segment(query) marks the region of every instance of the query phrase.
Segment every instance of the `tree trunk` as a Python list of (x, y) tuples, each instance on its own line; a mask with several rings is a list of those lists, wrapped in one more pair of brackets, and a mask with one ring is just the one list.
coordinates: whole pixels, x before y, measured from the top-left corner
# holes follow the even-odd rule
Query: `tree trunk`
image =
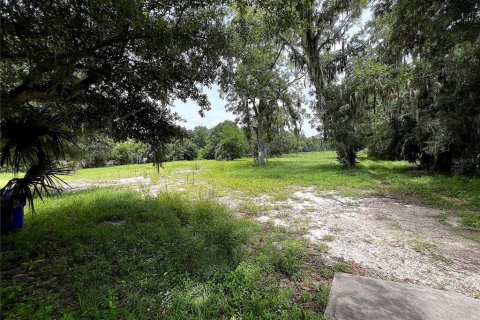
[(257, 132), (257, 156), (256, 163), (259, 165), (265, 165), (267, 164), (266, 145), (263, 134), (263, 122), (261, 118), (259, 117), (258, 121)]
[(343, 141), (338, 141), (337, 150), (337, 160), (344, 165), (348, 169), (357, 167), (356, 166), (356, 155), (355, 148), (351, 145), (347, 143), (341, 142)]

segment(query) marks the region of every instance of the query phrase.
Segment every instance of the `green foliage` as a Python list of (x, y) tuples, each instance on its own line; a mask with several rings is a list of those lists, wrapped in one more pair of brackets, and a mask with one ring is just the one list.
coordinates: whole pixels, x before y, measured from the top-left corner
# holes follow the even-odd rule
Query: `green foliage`
[(396, 160), (395, 153), (396, 149), (392, 151), (392, 145), (394, 142), (394, 134), (389, 122), (382, 117), (375, 114), (371, 114), (370, 117), (371, 120), (369, 128), (371, 132), (371, 136), (368, 137), (367, 144), (368, 155), (376, 158), (388, 160)]
[(300, 150), (298, 151), (306, 152), (321, 151), (332, 150), (333, 148), (331, 142), (326, 140), (322, 137), (318, 136), (307, 137), (301, 136)]
[(66, 2), (56, 1), (27, 3), (21, 2), (8, 2), (2, 8), (2, 60), (1, 67), (3, 80), (0, 88), (2, 95), (2, 117), (33, 102), (37, 108), (48, 108), (58, 115), (62, 115), (65, 123), (72, 128), (95, 129), (115, 135), (116, 139), (134, 138), (146, 142), (164, 142), (179, 133), (175, 123), (177, 116), (171, 113), (168, 106), (174, 99), (191, 99), (197, 102), (203, 111), (209, 107), (208, 101), (197, 85), (208, 85), (213, 82), (221, 64), (220, 56), (225, 53), (227, 38), (225, 24), (226, 6), (208, 1), (173, 0), (161, 1), (119, 1), (71, 0)]
[[(301, 144), (300, 137), (297, 138), (294, 133), (288, 131), (280, 130), (275, 133), (272, 140), (269, 145), (270, 153), (271, 156), (279, 156), (283, 154), (293, 153), (297, 152), (301, 150)], [(307, 148), (305, 146), (303, 149)]]
[[(376, 123), (381, 127), (374, 129), (369, 142), (371, 149), (381, 157), (393, 159), (401, 157), (412, 162), (418, 162), (430, 169), (461, 174), (476, 174), (480, 173), (475, 167), (475, 160), (480, 153), (479, 117), (480, 113), (478, 106), (480, 99), (478, 92), (480, 80), (477, 70), (480, 66), (478, 57), (480, 53), (480, 30), (479, 9), (475, 1), (446, 1), (433, 3), (404, 1), (390, 2), (382, 1), (375, 5), (376, 16), (371, 25), (369, 38), (377, 44), (356, 61), (367, 61), (376, 67), (350, 71), (347, 78), (357, 77), (363, 74), (372, 74), (374, 81), (365, 81), (356, 85), (356, 92), (364, 96), (366, 110), (381, 112), (380, 117), (387, 122)], [(376, 147), (385, 151), (375, 152)], [(389, 128), (384, 127), (388, 122)], [(388, 146), (387, 140), (392, 141)]]
[[(412, 197), (424, 204), (449, 210), (463, 217), (472, 217), (468, 220), (473, 224), (478, 215), (469, 215), (480, 211), (480, 179), (476, 177), (454, 176), (430, 173), (414, 169), (414, 165), (404, 161), (383, 161), (367, 157), (365, 153), (360, 152), (357, 168), (350, 170), (343, 170), (341, 165), (337, 162), (335, 152), (322, 152), (293, 154), (271, 159), (268, 167), (257, 167), (248, 159), (227, 162), (199, 160), (193, 162), (181, 161), (166, 163), (160, 174), (149, 164), (143, 164), (122, 166), (121, 171), (116, 167), (81, 169), (71, 176), (64, 177), (66, 181), (81, 179), (94, 183), (108, 180), (142, 176), (151, 178), (155, 181), (166, 178), (171, 182), (178, 178), (177, 172), (196, 169), (195, 181), (204, 180), (216, 194), (223, 195), (235, 191), (239, 191), (248, 196), (256, 197), (260, 194), (267, 194), (284, 201), (290, 194), (291, 187), (299, 187), (314, 186), (320, 190), (335, 190), (345, 195), (352, 196), (362, 189), (362, 194), (375, 194), (396, 195), (400, 197)], [(205, 196), (205, 185), (196, 183), (194, 191)], [(0, 173), (0, 182), (4, 184), (13, 176), (8, 173)]]
[(287, 240), (288, 241), (277, 242), (273, 243), (271, 248), (272, 252), (271, 256), (272, 262), (275, 268), (286, 275), (291, 276), (298, 272), (300, 267), (299, 261), (303, 253), (303, 249), (302, 244), (297, 241)]
[(470, 213), (464, 215), (462, 220), (465, 225), (476, 229), (479, 230), (480, 230), (480, 214), (478, 213)]
[(123, 142), (115, 144), (111, 152), (110, 158), (118, 164), (122, 165), (134, 163), (142, 163), (146, 162), (149, 152), (149, 147), (145, 144), (129, 139)]
[(332, 140), (335, 146), (338, 161), (343, 164), (346, 168), (353, 168), (356, 164), (357, 152), (363, 148), (363, 137), (359, 128), (359, 105), (352, 100), (352, 93), (342, 91), (348, 87), (342, 87), (333, 85), (328, 88), (325, 94), (327, 100), (323, 117), (325, 127), (324, 132), (325, 137)]
[(101, 167), (106, 165), (111, 158), (111, 153), (116, 143), (109, 137), (105, 135), (92, 133), (94, 134), (84, 135), (79, 137), (76, 148), (72, 148), (68, 150), (67, 159), (69, 162), (73, 162), (77, 167)]
[[(2, 167), (6, 165), (15, 172), (25, 168), (27, 176), (13, 180), (1, 190), (2, 212), (2, 230), (5, 226), (4, 214), (8, 215), (13, 204), (21, 201), (24, 195), (33, 207), (33, 196), (58, 190), (55, 177), (69, 171), (56, 165), (64, 156), (63, 145), (82, 132), (99, 132), (121, 140), (132, 138), (148, 143), (153, 152), (153, 160), (159, 165), (161, 147), (167, 142), (180, 135), (182, 130), (175, 124), (179, 117), (170, 111), (169, 106), (174, 99), (192, 99), (198, 103), (202, 111), (209, 108), (208, 101), (197, 85), (210, 85), (216, 78), (227, 39), (225, 27), (225, 6), (205, 1), (120, 1), (73, 0), (69, 1), (6, 2), (2, 4), (1, 17), (2, 22), (0, 70), (3, 76), (0, 84), (1, 102), (1, 123)], [(134, 145), (128, 140), (114, 148), (111, 155), (121, 164), (138, 162), (144, 158), (146, 146)], [(104, 160), (103, 155), (93, 155), (91, 162), (96, 165)], [(109, 146), (102, 146), (100, 154)]]
[(247, 142), (244, 134), (242, 130), (235, 125), (231, 123), (227, 123), (222, 126), (220, 134), (220, 139), (219, 143), (215, 148), (215, 158), (218, 160), (233, 160), (242, 157), (245, 153), (247, 149)]
[[(285, 199), (289, 194), (290, 186), (314, 186), (323, 190), (336, 190), (346, 195), (351, 195), (359, 189), (368, 192), (395, 194), (414, 198), (426, 204), (455, 211), (462, 215), (465, 210), (476, 212), (480, 210), (480, 179), (476, 177), (453, 176), (442, 174), (435, 174), (412, 169), (416, 166), (405, 161), (384, 161), (370, 158), (363, 152), (358, 153), (359, 163), (356, 169), (344, 170), (338, 162), (334, 151), (292, 154), (271, 159), (268, 167), (257, 167), (248, 159), (226, 162), (199, 160), (192, 162), (182, 161), (166, 163), (161, 173), (172, 180), (176, 178), (176, 172), (195, 168), (199, 169), (195, 179), (203, 180), (222, 194), (236, 189), (249, 196), (257, 196), (264, 193)], [(94, 182), (111, 179), (145, 176), (160, 178), (151, 164), (125, 165), (120, 170), (116, 167), (93, 168), (80, 170), (73, 175), (64, 177), (66, 181), (78, 179)], [(0, 183), (5, 183), (13, 176), (8, 173), (0, 173)], [(203, 185), (198, 187), (204, 189)]]
[[(59, 164), (57, 160), (64, 156), (67, 145), (74, 142), (72, 133), (62, 125), (61, 118), (29, 106), (25, 109), (19, 109), (0, 122), (1, 130), (0, 165), (9, 169), (14, 175), (0, 191), (1, 213), (0, 211), (1, 220), (0, 224), (2, 233), (10, 231), (13, 208), (19, 206), (23, 207), (27, 202), (33, 213), (34, 209), (34, 198), (38, 195), (42, 200), (44, 195), (50, 195), (61, 191), (59, 186), (62, 181), (61, 176), (69, 173), (70, 169)], [(25, 170), (25, 174), (22, 178), (16, 177), (20, 170)]]
[(329, 293), (329, 289), (326, 285), (322, 284), (320, 284), (316, 293), (319, 304), (323, 307), (326, 307), (328, 302)]
[[(348, 47), (344, 45), (347, 31), (359, 17), (362, 9), (366, 4), (362, 1), (322, 1), (308, 0), (290, 4), (295, 10), (293, 15), (301, 27), (290, 26), (286, 24), (295, 36), (288, 37), (287, 41), (292, 51), (291, 58), (295, 63), (296, 67), (301, 69), (305, 68), (308, 72), (309, 79), (312, 85), (316, 101), (311, 105), (317, 121), (323, 122), (324, 132), (325, 137), (332, 140), (338, 153), (338, 160), (348, 168), (354, 167), (356, 163), (356, 152), (362, 147), (356, 125), (357, 107), (350, 97), (350, 93), (342, 93), (343, 88), (339, 90), (337, 85), (333, 85), (333, 89), (328, 87), (336, 80), (339, 73), (343, 71), (350, 62), (352, 56), (355, 56), (362, 46), (361, 42), (354, 38), (349, 39)], [(285, 25), (284, 21), (278, 20), (277, 25)], [(335, 45), (342, 49), (334, 49)]]
[(236, 126), (236, 124), (230, 121), (224, 121), (210, 130), (205, 147), (201, 151), (201, 156), (205, 159), (228, 160), (232, 160), (240, 158), (245, 155), (247, 147), (247, 143), (245, 135), (241, 129)]
[[(25, 230), (2, 238), (1, 314), (8, 319), (17, 317), (74, 319), (79, 318), (110, 319), (114, 318), (157, 319), (217, 319), (223, 317), (249, 319), (261, 318), (296, 319), (303, 313), (305, 319), (317, 319), (320, 315), (303, 307), (296, 301), (293, 288), (280, 287), (280, 279), (285, 278), (284, 271), (291, 272), (290, 261), (299, 269), (298, 253), (302, 246), (275, 234), (267, 235), (262, 233), (256, 224), (233, 217), (220, 205), (207, 201), (191, 201), (174, 194), (165, 194), (157, 198), (142, 198), (138, 195), (127, 192), (107, 190), (95, 190), (48, 199), (38, 206), (38, 214), (35, 219), (29, 219)], [(278, 238), (284, 249), (280, 252), (272, 252), (272, 244)], [(279, 272), (275, 271), (278, 265), (283, 266)], [(25, 281), (34, 277), (37, 281)]]
[(198, 154), (198, 148), (196, 144), (190, 139), (185, 138), (180, 140), (174, 141), (173, 143), (167, 144), (165, 152), (165, 159), (168, 161), (189, 160), (193, 160), (197, 158)]
[(227, 110), (238, 116), (239, 123), (244, 128), (250, 144), (250, 150), (257, 164), (263, 165), (267, 163), (267, 159), (270, 150), (269, 145), (278, 132), (282, 132), (287, 125), (299, 134), (301, 123), (305, 115), (305, 111), (302, 107), (303, 93), (298, 82), (304, 75), (289, 67), (284, 41), (276, 41), (277, 35), (273, 33), (266, 18), (267, 14), (263, 8), (240, 4), (235, 8), (231, 26), (231, 44), (233, 52), (229, 69), (222, 82), (222, 91), (226, 94)]
[(467, 158), (455, 159), (453, 160), (452, 169), (451, 169), (453, 174), (464, 175), (480, 175), (480, 154), (475, 158)]
[(197, 150), (198, 149), (204, 148), (207, 143), (207, 139), (210, 131), (207, 127), (203, 126), (196, 126), (193, 130), (189, 130), (188, 135), (192, 142), (197, 146)]

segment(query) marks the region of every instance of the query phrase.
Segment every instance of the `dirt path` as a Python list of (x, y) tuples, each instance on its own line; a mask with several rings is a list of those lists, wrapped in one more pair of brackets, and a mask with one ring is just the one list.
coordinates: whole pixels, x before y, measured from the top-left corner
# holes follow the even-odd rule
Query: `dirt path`
[[(374, 271), (380, 278), (426, 285), (431, 287), (460, 293), (473, 297), (480, 293), (480, 245), (472, 241), (459, 236), (451, 226), (441, 223), (438, 218), (442, 213), (439, 209), (402, 203), (390, 198), (355, 198), (345, 197), (333, 192), (316, 193), (314, 188), (306, 188), (293, 193), (291, 198), (286, 201), (274, 203), (276, 210), (266, 210), (257, 220), (264, 223), (268, 222), (288, 227), (306, 228), (306, 238), (315, 243), (320, 243), (330, 258), (341, 258), (355, 263)], [(263, 197), (253, 201), (257, 203), (264, 203), (269, 200)]]

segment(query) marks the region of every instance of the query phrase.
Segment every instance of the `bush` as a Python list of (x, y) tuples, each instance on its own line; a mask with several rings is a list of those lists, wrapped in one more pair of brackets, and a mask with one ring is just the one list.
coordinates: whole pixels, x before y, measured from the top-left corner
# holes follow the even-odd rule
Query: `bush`
[(269, 146), (271, 156), (279, 156), (283, 154), (294, 153), (299, 151), (300, 142), (293, 132), (288, 132), (282, 130), (275, 134)]
[(394, 160), (398, 159), (398, 154), (395, 154), (395, 149), (392, 150), (393, 142), (393, 131), (391, 126), (389, 122), (385, 119), (375, 115), (370, 115), (373, 119), (373, 125), (368, 127), (372, 131), (367, 143), (367, 151), (368, 155), (374, 158), (385, 160)]
[(136, 163), (143, 163), (147, 161), (149, 152), (149, 148), (146, 144), (135, 141), (129, 138), (127, 141), (116, 144), (111, 152), (110, 159), (121, 165)]
[(201, 149), (200, 153), (202, 158), (206, 159), (227, 160), (233, 160), (244, 156), (248, 147), (247, 141), (243, 131), (230, 121), (224, 121), (211, 129), (207, 139), (207, 143), (204, 148)]
[(480, 154), (473, 158), (467, 158), (455, 159), (453, 160), (452, 171), (453, 174), (464, 175), (480, 175)]
[(168, 144), (166, 147), (166, 153), (165, 151), (167, 161), (190, 160), (195, 160), (198, 155), (198, 148), (192, 140), (188, 139), (182, 139), (184, 140), (179, 140), (173, 143)]
[(245, 153), (247, 149), (247, 142), (245, 136), (242, 131), (235, 125), (228, 123), (223, 125), (220, 134), (220, 140), (218, 144), (215, 149), (215, 160), (233, 160), (242, 157)]
[(84, 135), (79, 137), (75, 148), (70, 148), (66, 156), (66, 160), (72, 165), (80, 167), (101, 167), (106, 165), (111, 156), (111, 153), (116, 143), (109, 136), (93, 133), (95, 134)]

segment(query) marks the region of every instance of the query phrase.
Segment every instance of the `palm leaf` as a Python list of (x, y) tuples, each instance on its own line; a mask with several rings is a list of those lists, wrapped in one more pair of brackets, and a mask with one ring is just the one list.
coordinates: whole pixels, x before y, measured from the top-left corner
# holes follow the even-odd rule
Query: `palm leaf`
[(2, 201), (11, 201), (15, 203), (21, 202), (24, 198), (30, 209), (34, 212), (34, 199), (37, 195), (43, 202), (43, 195), (49, 196), (56, 193), (62, 193), (61, 184), (69, 185), (59, 176), (70, 174), (71, 169), (66, 167), (59, 167), (55, 162), (43, 162), (30, 167), (23, 178), (15, 178), (10, 180), (4, 188), (0, 189), (0, 196), (2, 197)]
[(28, 167), (36, 163), (47, 162), (51, 159), (60, 159), (64, 154), (64, 150), (66, 143), (75, 143), (72, 133), (62, 128), (60, 117), (49, 115), (43, 112), (36, 110), (29, 110), (19, 115), (2, 119), (1, 126), (2, 141), (0, 151), (1, 152), (0, 165), (2, 166), (6, 165), (11, 168), (14, 173), (18, 172), (22, 166)]

